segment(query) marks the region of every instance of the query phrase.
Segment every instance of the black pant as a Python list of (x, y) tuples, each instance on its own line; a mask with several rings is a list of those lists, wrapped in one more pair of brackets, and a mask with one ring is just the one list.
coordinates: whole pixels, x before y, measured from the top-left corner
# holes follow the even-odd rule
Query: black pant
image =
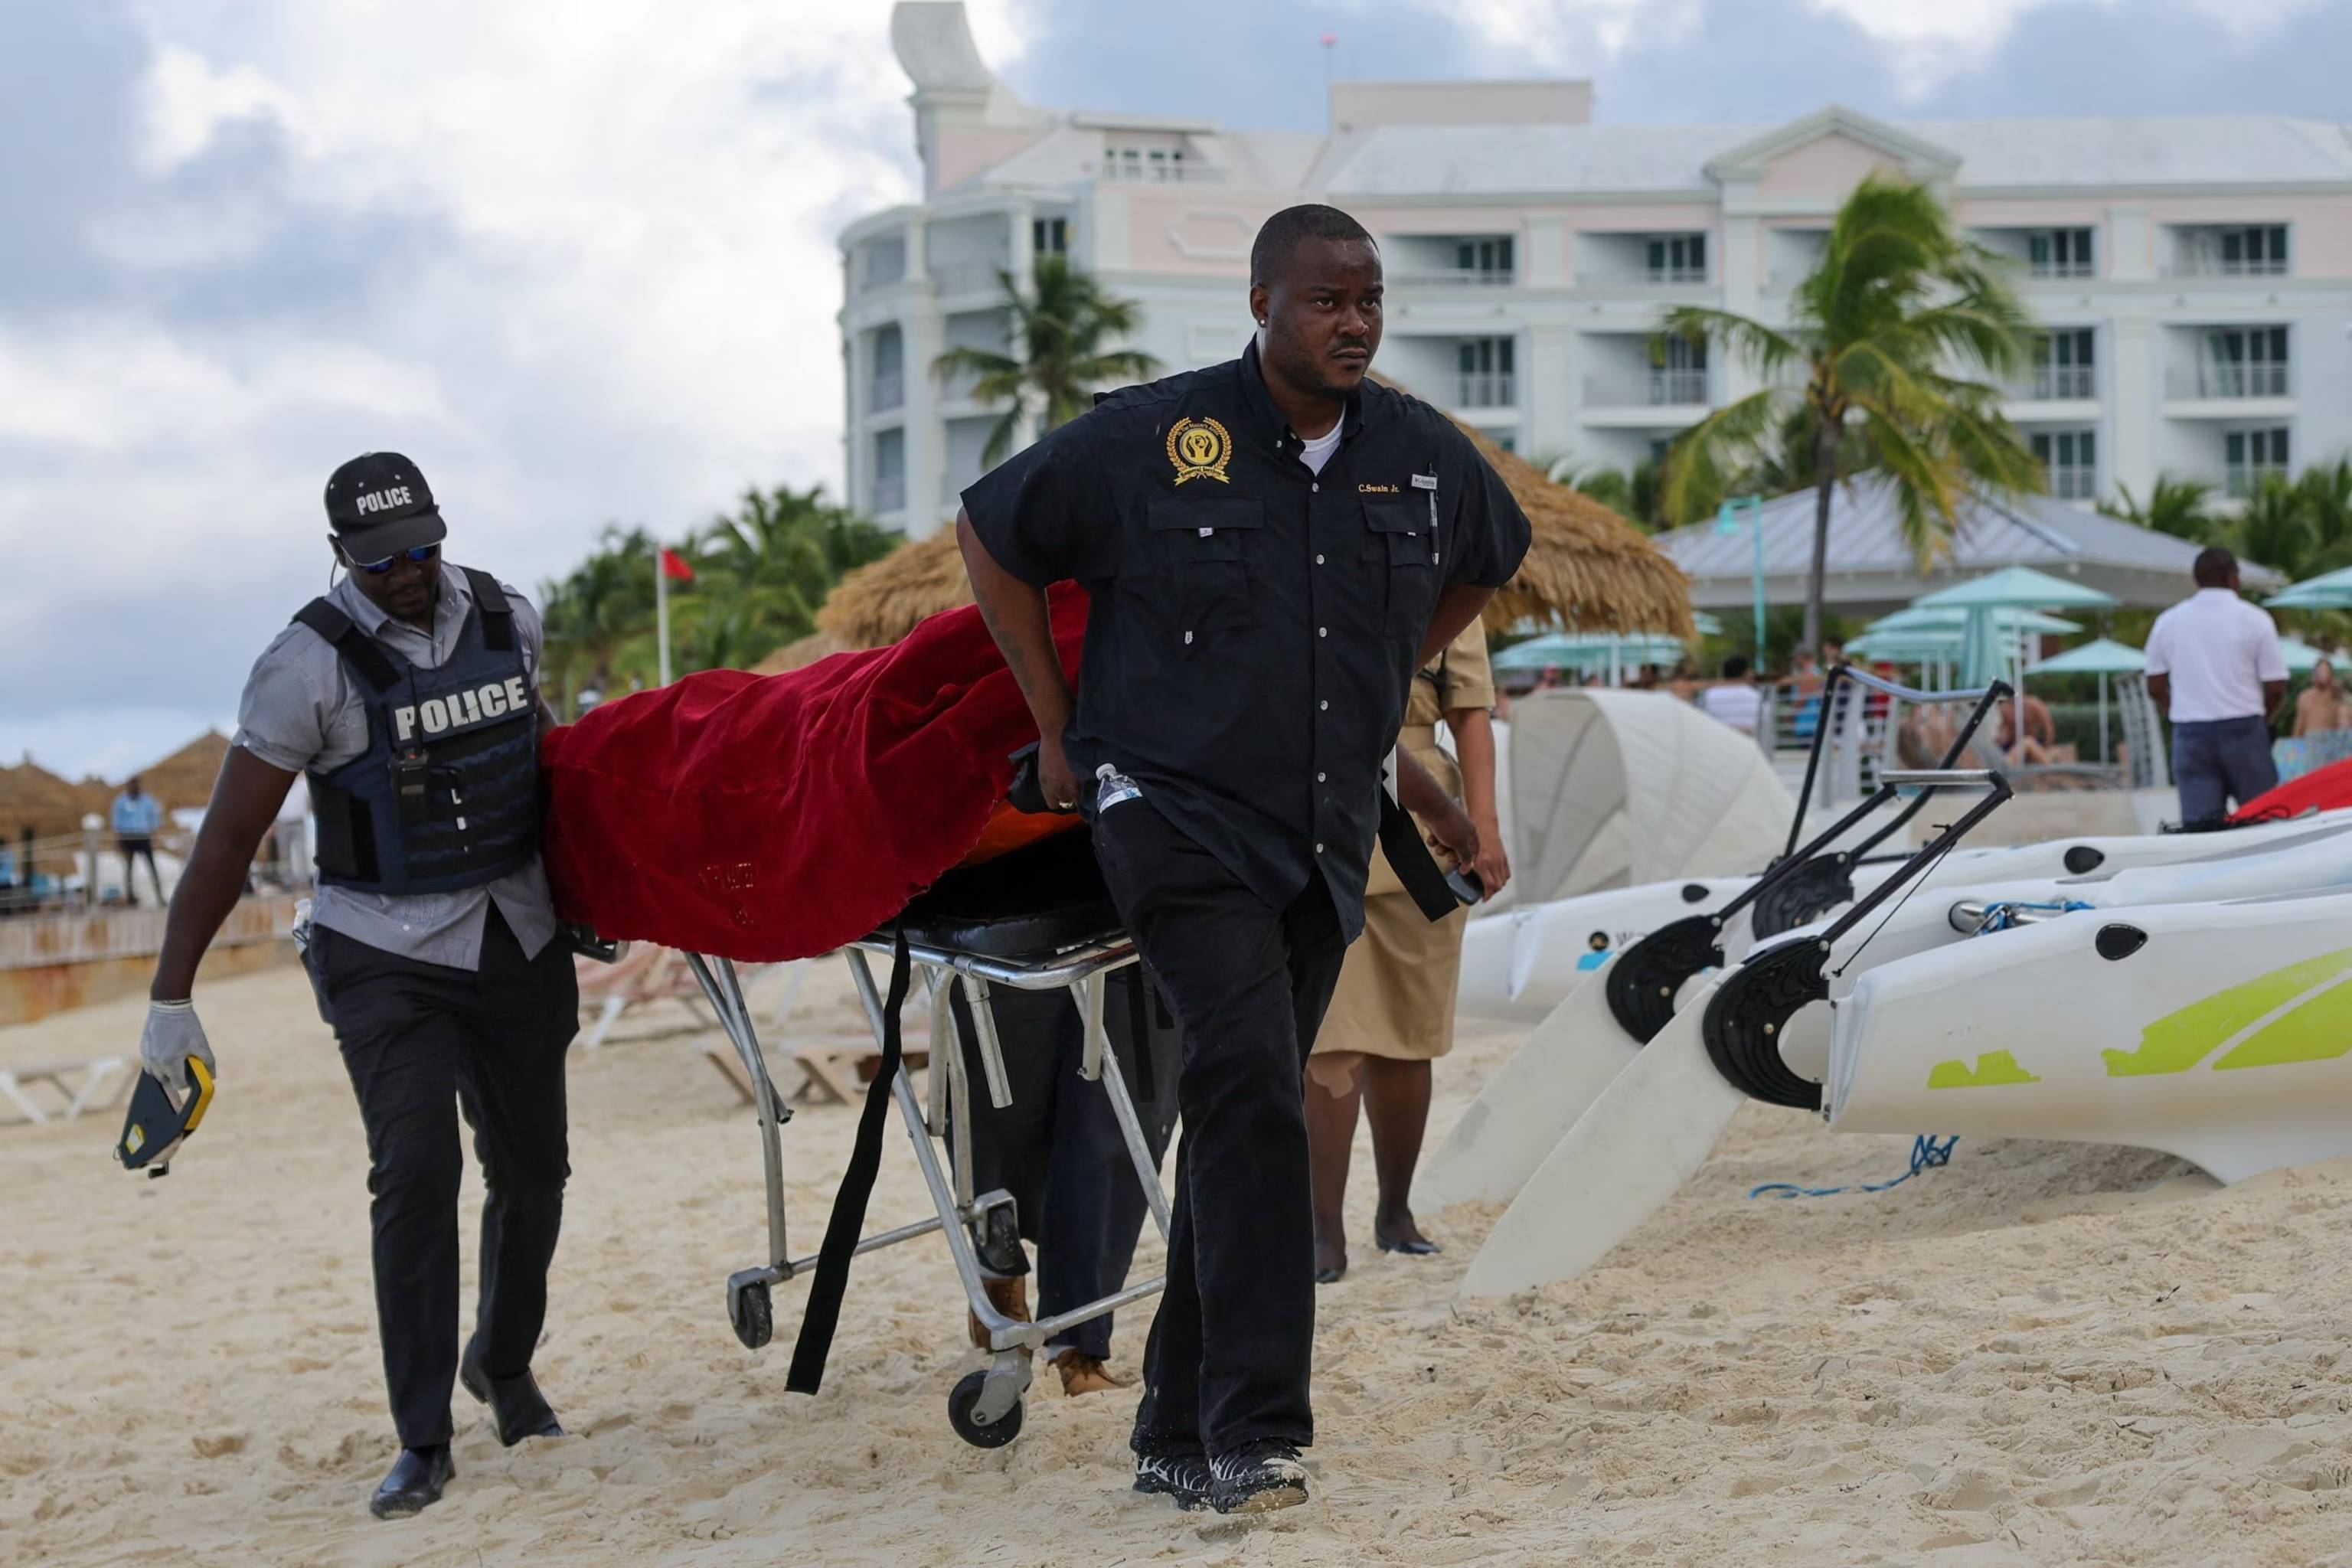
[(125, 864), (124, 895), (126, 905), (136, 905), (138, 901), (135, 890), (135, 870), (138, 861), (143, 858), (159, 903), (165, 902), (152, 838), (144, 837), (128, 837), (118, 839), (118, 848)]
[(564, 1055), (577, 1026), (577, 987), (570, 952), (559, 941), (528, 960), (494, 904), (488, 912), (478, 973), (404, 959), (322, 928), (312, 950), (367, 1131), (376, 1304), (392, 1415), (404, 1447), (445, 1444), (451, 1436), (450, 1397), (458, 1361), (459, 1110), (472, 1129), (485, 1187), (475, 1332), (488, 1373), (507, 1376), (528, 1369), (545, 1316), (547, 1271), (557, 1243), (567, 1167)]
[[(1021, 1237), (1039, 1246), (1037, 1315), (1050, 1318), (1115, 1292), (1124, 1285), (1149, 1206), (1103, 1084), (1080, 1079), (1085, 1031), (1073, 995), (1068, 991), (1024, 992), (1000, 984), (990, 993), (1013, 1104), (1000, 1110), (990, 1102), (961, 986), (952, 1005), (971, 1083), (972, 1167), (975, 1192), (1003, 1188), (1013, 1195)], [(1147, 1144), (1155, 1158), (1163, 1152), (1174, 1123), (1180, 1047), (1171, 1027), (1153, 1026), (1163, 1005), (1141, 970), (1130, 968), (1109, 976), (1105, 1006), (1106, 1031), (1129, 1089)], [(1108, 1356), (1114, 1321), (1108, 1313), (1062, 1331), (1046, 1346), (1050, 1352), (1068, 1347), (1099, 1359)]]
[(1319, 878), (1286, 910), (1272, 910), (1206, 850), (1173, 827), (1145, 799), (1112, 806), (1095, 825), (1097, 856), (1125, 923), (1172, 1002), (1184, 1037), (1179, 1094), (1183, 1131), (1177, 1159), (1166, 1287), (1147, 1343), (1145, 1384), (1131, 1443), (1139, 1454), (1224, 1453), (1254, 1440), (1313, 1441), (1309, 1384), (1315, 1307), (1308, 1150), (1302, 1100), (1302, 1070), (1345, 958), (1336, 911)]

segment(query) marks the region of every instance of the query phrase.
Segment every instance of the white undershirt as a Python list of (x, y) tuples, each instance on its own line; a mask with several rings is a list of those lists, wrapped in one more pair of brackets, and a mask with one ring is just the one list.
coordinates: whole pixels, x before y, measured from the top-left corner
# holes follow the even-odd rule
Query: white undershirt
[(1339, 445), (1344, 424), (1343, 420), (1335, 422), (1331, 428), (1323, 436), (1310, 439), (1302, 438), (1304, 443), (1300, 456), (1303, 462), (1318, 475)]

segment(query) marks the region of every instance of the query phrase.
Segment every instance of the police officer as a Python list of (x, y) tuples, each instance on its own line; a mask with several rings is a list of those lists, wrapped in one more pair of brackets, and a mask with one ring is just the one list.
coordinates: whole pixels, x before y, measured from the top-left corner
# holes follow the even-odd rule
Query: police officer
[[(977, 599), (1037, 720), (1047, 801), (1087, 812), (1105, 879), (1142, 955), (1160, 974), (1183, 1029), (1180, 1148), (1165, 1289), (1151, 1331), (1134, 1434), (1138, 1489), (1252, 1512), (1303, 1501), (1314, 1303), (1310, 1188), (1300, 1073), (1361, 910), (1387, 757), (1396, 742), (1413, 671), (1448, 645), (1517, 568), (1529, 538), (1526, 517), (1465, 435), (1428, 405), (1365, 379), (1381, 331), (1381, 262), (1371, 237), (1337, 208), (1307, 205), (1269, 218), (1253, 245), (1249, 301), (1260, 332), (1239, 360), (1118, 393), (966, 489), (958, 533)], [(1067, 577), (1085, 584), (1091, 605), (1076, 706), (1053, 650), (1043, 587)], [(1406, 761), (1398, 793), (1464, 860), (1475, 858), (1475, 833), (1456, 805)]]
[[(356, 1093), (369, 1142), (374, 1291), (388, 1390), (402, 1453), (371, 1500), (377, 1517), (414, 1513), (437, 1500), (450, 1475), (452, 1377), (489, 1406), (501, 1443), (562, 1431), (529, 1370), (541, 1328), (567, 1175), (564, 1052), (577, 1026), (577, 989), (539, 855), (538, 732), (553, 720), (537, 695), (542, 628), (519, 591), (439, 558), (446, 526), (416, 465), (396, 453), (368, 453), (336, 468), (325, 490), (333, 560), (349, 574), (297, 615), (255, 664), (241, 700), (239, 725), (170, 911), (141, 1051), (147, 1070), (179, 1091), (187, 1058), (213, 1058), (189, 997), (198, 962), (244, 888), (246, 869), (298, 773), (307, 774), (318, 827), (318, 889), (308, 963)], [(485, 1186), (478, 1310), (461, 1360), (458, 1346), (459, 1110), (473, 1131)]]

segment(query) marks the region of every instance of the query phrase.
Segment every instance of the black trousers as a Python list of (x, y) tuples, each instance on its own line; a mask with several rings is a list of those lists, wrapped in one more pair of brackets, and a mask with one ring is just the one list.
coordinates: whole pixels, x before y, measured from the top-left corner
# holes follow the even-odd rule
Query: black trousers
[[(963, 991), (959, 987), (952, 1005), (971, 1083), (972, 1165), (975, 1192), (1002, 1188), (1013, 1194), (1021, 1237), (1039, 1246), (1037, 1314), (1048, 1318), (1114, 1293), (1125, 1283), (1149, 1207), (1103, 1083), (1082, 1079), (1084, 1026), (1070, 992), (1025, 992), (1000, 984), (990, 992), (1013, 1103), (1001, 1110), (989, 1102)], [(1147, 1145), (1155, 1158), (1163, 1153), (1175, 1120), (1181, 1047), (1148, 976), (1134, 967), (1111, 975), (1106, 991), (1105, 1028), (1132, 1096)], [(1108, 1356), (1114, 1319), (1108, 1314), (1062, 1331), (1047, 1345), (1048, 1353), (1068, 1347), (1100, 1359)]]
[(1301, 1091), (1304, 1064), (1340, 972), (1345, 950), (1335, 910), (1319, 878), (1286, 909), (1275, 910), (1151, 807), (1147, 798), (1110, 807), (1094, 827), (1097, 858), (1122, 918), (1174, 1007), (1184, 1038), (1179, 1092), (1182, 1128), (1176, 1165), (1166, 1287), (1146, 1346), (1145, 1385), (1131, 1441), (1138, 1453), (1223, 1453), (1259, 1439), (1312, 1442), (1309, 1379), (1315, 1309), (1308, 1152)]
[(152, 838), (143, 836), (119, 838), (118, 848), (124, 863), (124, 894), (126, 905), (136, 905), (135, 871), (139, 860), (143, 858), (159, 903), (165, 903)]
[(479, 1296), (474, 1330), (487, 1372), (507, 1376), (528, 1369), (545, 1318), (547, 1273), (557, 1242), (568, 1173), (564, 1053), (577, 1027), (577, 987), (570, 952), (557, 941), (529, 960), (493, 904), (488, 914), (478, 973), (401, 957), (323, 929), (311, 951), (368, 1134), (375, 1302), (392, 1415), (404, 1447), (446, 1444), (451, 1434), (450, 1401), (458, 1358), (460, 1111), (472, 1130), (487, 1195), (480, 1235)]

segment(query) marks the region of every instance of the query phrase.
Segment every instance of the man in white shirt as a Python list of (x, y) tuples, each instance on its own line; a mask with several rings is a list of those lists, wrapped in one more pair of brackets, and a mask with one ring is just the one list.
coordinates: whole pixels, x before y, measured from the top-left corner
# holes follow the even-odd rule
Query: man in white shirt
[(2240, 808), (2278, 783), (2271, 749), (2270, 721), (2284, 701), (2287, 675), (2271, 616), (2239, 596), (2239, 564), (2231, 551), (2216, 546), (2201, 551), (2193, 565), (2198, 592), (2159, 616), (2146, 644), (2147, 688), (2171, 721), (2173, 765), (2184, 825), (2219, 825), (2231, 800)]
[(1721, 683), (1706, 688), (1699, 695), (1699, 707), (1708, 715), (1743, 733), (1753, 735), (1758, 730), (1762, 706), (1761, 695), (1749, 679), (1749, 661), (1743, 656), (1732, 655), (1724, 661)]

